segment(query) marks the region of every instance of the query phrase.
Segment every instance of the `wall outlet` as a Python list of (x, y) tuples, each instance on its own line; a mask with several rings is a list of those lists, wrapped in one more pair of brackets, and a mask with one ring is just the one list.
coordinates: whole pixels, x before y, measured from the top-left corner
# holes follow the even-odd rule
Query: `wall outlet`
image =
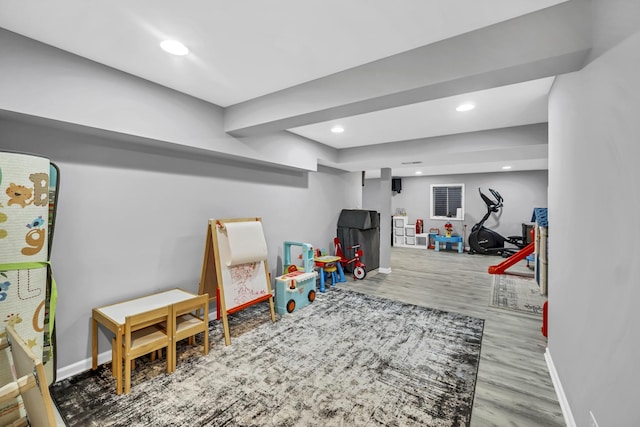
[(599, 427), (594, 415), (592, 411), (590, 411), (589, 414), (589, 427)]

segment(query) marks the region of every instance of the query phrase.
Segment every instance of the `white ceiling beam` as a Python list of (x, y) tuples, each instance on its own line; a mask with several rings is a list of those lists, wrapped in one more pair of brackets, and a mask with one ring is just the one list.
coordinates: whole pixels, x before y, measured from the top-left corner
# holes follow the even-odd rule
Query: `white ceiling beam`
[[(319, 162), (324, 165), (348, 171), (370, 171), (385, 167), (393, 167), (394, 177), (399, 175), (402, 170), (411, 171), (426, 168), (440, 170), (443, 165), (451, 166), (456, 164), (475, 165), (487, 164), (489, 168), (495, 168), (495, 164), (502, 166), (518, 161), (519, 166), (528, 159), (546, 159), (548, 148), (548, 127), (546, 123), (537, 124), (435, 137), (358, 147), (339, 150), (337, 159), (321, 158)], [(501, 170), (497, 168), (490, 171)]]

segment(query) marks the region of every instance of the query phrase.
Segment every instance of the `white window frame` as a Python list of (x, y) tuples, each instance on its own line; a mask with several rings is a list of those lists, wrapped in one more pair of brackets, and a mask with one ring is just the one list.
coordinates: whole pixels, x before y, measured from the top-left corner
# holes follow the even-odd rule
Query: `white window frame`
[[(459, 183), (455, 184), (430, 184), (430, 219), (434, 220), (463, 221), (465, 214), (465, 188), (464, 184)], [(434, 192), (436, 188), (440, 188), (443, 187), (461, 187), (461, 217), (451, 216), (453, 217), (445, 216), (436, 216), (434, 210), (435, 212), (435, 205)]]

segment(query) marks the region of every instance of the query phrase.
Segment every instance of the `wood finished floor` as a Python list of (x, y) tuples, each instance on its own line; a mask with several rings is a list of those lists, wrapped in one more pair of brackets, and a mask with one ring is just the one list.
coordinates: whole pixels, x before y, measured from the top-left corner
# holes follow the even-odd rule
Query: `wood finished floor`
[[(363, 281), (355, 281), (350, 278), (338, 286), (361, 292), (404, 302), (468, 315), (484, 319), (485, 323), (481, 355), (471, 425), (480, 427), (497, 426), (527, 426), (538, 427), (566, 426), (544, 357), (546, 340), (541, 333), (542, 319), (489, 306), (493, 277), (487, 273), (487, 267), (503, 261), (500, 257), (463, 254), (448, 251), (436, 253), (432, 250), (393, 247), (391, 253), (391, 274), (371, 272)], [(531, 272), (523, 261), (508, 271)]]

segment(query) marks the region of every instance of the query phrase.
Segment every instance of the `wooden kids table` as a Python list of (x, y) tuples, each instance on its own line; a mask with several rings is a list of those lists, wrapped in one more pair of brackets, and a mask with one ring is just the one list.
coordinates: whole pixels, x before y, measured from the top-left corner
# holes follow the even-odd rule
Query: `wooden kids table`
[(115, 347), (112, 351), (116, 358), (112, 362), (112, 368), (117, 380), (117, 384), (116, 391), (118, 395), (122, 393), (122, 371), (121, 363), (116, 363), (122, 359), (122, 340), (124, 332), (125, 320), (127, 316), (138, 314), (150, 310), (173, 304), (198, 296), (194, 294), (178, 288), (145, 296), (97, 308), (93, 308), (92, 313), (92, 370), (97, 369), (98, 347), (98, 322), (115, 334)]

